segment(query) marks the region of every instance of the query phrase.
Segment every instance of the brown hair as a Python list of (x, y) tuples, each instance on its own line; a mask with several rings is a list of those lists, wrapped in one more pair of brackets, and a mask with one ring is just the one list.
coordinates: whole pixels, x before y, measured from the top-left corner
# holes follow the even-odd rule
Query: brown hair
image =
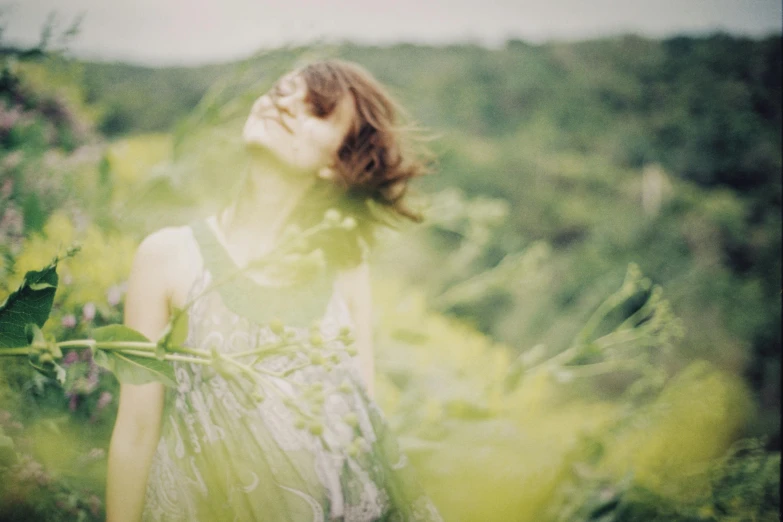
[(414, 150), (412, 135), (398, 123), (399, 107), (371, 74), (358, 65), (340, 60), (328, 60), (310, 64), (302, 68), (300, 72), (305, 81), (308, 91), (307, 99), (314, 114), (321, 116), (329, 115), (346, 94), (351, 94), (356, 111), (352, 125), (338, 150), (334, 182), (353, 195), (371, 199), (399, 215), (417, 222), (421, 220), (421, 216), (407, 208), (403, 202), (409, 180), (430, 171), (424, 160), (427, 155), (421, 150)]

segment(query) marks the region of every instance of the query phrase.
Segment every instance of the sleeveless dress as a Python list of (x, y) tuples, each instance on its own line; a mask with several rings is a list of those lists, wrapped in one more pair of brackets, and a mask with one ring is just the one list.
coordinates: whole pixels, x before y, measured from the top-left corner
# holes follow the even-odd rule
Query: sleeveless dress
[[(352, 326), (348, 309), (329, 275), (302, 286), (262, 286), (246, 276), (238, 276), (212, 290), (209, 285), (237, 267), (206, 222), (190, 225), (204, 265), (190, 292), (193, 303), (187, 311), (188, 325), (185, 346), (221, 354), (249, 351), (271, 345), (270, 351), (237, 358), (254, 372), (217, 371), (211, 366), (175, 362), (176, 389), (167, 388), (161, 438), (152, 462), (147, 486), (143, 520), (167, 521), (365, 522), (370, 521), (442, 521), (435, 508), (423, 493), (377, 406), (368, 396), (343, 334)], [(275, 317), (287, 326), (284, 334), (269, 325)], [(313, 339), (313, 319), (318, 326), (319, 339)]]

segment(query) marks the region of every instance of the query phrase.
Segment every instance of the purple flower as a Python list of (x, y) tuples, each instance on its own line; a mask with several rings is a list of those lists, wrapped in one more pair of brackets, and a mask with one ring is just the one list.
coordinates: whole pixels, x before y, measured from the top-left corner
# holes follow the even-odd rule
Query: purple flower
[(79, 402), (78, 395), (79, 394), (74, 393), (70, 394), (69, 407), (70, 411), (76, 411)]
[(122, 290), (120, 286), (115, 285), (109, 288), (107, 292), (107, 301), (109, 305), (114, 306), (118, 305), (121, 301), (122, 297)]
[(83, 319), (88, 322), (93, 320), (96, 314), (96, 307), (92, 302), (88, 302), (83, 306), (82, 313)]
[(63, 358), (62, 362), (62, 366), (66, 366), (66, 367), (78, 361), (79, 359), (79, 355), (78, 351), (74, 350), (75, 351), (68, 352)]
[(62, 318), (61, 323), (61, 325), (66, 328), (72, 328), (76, 326), (77, 322), (75, 316), (72, 314), (67, 314)]
[(87, 501), (90, 511), (94, 515), (92, 516), (98, 517), (100, 513), (101, 509), (102, 503), (99, 497), (95, 495), (91, 495)]
[(103, 391), (100, 395), (95, 408), (99, 411), (112, 402), (113, 396), (109, 391)]
[(11, 194), (13, 190), (13, 181), (10, 177), (5, 179), (0, 190), (0, 194), (4, 198), (8, 198)]

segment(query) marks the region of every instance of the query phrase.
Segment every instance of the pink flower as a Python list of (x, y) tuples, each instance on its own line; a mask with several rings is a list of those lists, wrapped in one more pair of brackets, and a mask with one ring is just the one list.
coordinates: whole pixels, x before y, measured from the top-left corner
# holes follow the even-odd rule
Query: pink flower
[(121, 287), (115, 285), (109, 288), (107, 292), (107, 301), (109, 305), (114, 306), (118, 305), (121, 301), (122, 297), (122, 291)]
[(67, 314), (62, 318), (61, 323), (61, 325), (66, 328), (72, 328), (76, 326), (77, 322), (75, 316), (72, 314)]
[(69, 352), (63, 357), (62, 364), (64, 366), (68, 366), (78, 361), (79, 359), (79, 355), (78, 351), (74, 350), (74, 351)]
[(99, 497), (95, 495), (91, 495), (87, 501), (90, 511), (95, 517), (99, 516), (102, 504), (102, 503)]
[(9, 198), (13, 190), (13, 181), (10, 177), (5, 179), (0, 190), (0, 194), (4, 198)]
[(95, 408), (99, 411), (112, 402), (113, 396), (109, 391), (103, 391), (100, 395)]
[(96, 314), (96, 307), (92, 302), (88, 302), (83, 306), (82, 313), (83, 319), (88, 322), (93, 320)]

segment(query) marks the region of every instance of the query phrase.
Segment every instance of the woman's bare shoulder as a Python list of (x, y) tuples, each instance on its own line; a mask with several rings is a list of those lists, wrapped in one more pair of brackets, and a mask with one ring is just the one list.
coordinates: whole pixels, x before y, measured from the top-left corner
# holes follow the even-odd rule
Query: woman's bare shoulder
[(186, 226), (171, 227), (163, 228), (149, 234), (142, 240), (137, 250), (136, 258), (143, 261), (162, 262), (170, 262), (174, 260), (188, 249), (192, 240), (192, 234), (190, 228)]
[(164, 227), (151, 233), (142, 240), (137, 250), (133, 265), (131, 278), (145, 279), (148, 283), (159, 285), (172, 300), (174, 305), (185, 296), (200, 269), (202, 261), (190, 227), (186, 226)]

